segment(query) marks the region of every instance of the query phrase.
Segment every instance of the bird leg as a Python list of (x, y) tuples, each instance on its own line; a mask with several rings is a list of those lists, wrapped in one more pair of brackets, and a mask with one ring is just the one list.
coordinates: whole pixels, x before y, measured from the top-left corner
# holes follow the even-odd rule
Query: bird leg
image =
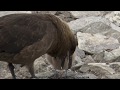
[(67, 71), (69, 70), (65, 70), (65, 78), (67, 78)]
[(30, 75), (31, 73), (31, 78), (36, 78), (37, 80), (37, 77), (35, 76), (33, 63), (29, 64), (28, 63), (27, 67), (29, 71)]
[(17, 79), (16, 78), (14, 70), (14, 67), (12, 63), (8, 63), (8, 66), (10, 71), (13, 78), (13, 79)]

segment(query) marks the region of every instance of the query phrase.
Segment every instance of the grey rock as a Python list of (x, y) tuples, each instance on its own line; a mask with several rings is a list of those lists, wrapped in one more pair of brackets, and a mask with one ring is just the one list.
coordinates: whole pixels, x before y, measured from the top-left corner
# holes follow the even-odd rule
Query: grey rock
[(86, 73), (93, 74), (99, 78), (100, 79), (105, 78), (107, 74), (108, 75), (114, 75), (115, 74), (115, 70), (109, 67), (110, 66), (105, 63), (88, 63), (87, 65), (83, 65), (78, 71), (79, 72)]
[(75, 61), (74, 59), (73, 64), (71, 70), (73, 70), (73, 71), (78, 69), (85, 63), (83, 62), (82, 62), (81, 58), (79, 58), (81, 57), (75, 54), (75, 59), (74, 57)]
[(94, 34), (84, 33), (78, 32), (77, 35), (78, 41), (78, 45), (79, 49), (81, 49), (88, 52), (93, 54), (103, 52), (104, 50), (108, 50), (108, 49), (112, 50), (120, 47), (118, 46), (120, 45), (117, 39), (111, 37), (107, 37), (103, 35), (99, 34)]
[(68, 11), (58, 11), (57, 10), (56, 15), (60, 16), (58, 15), (64, 15), (66, 17), (71, 17), (71, 13)]
[(120, 66), (120, 62), (113, 62), (108, 64), (111, 65), (116, 64)]
[(63, 20), (67, 22), (69, 22), (75, 20), (75, 19), (71, 14), (69, 11), (57, 11), (55, 15), (56, 15)]
[(103, 17), (107, 16), (106, 15), (111, 13), (113, 11), (100, 11)]
[(77, 64), (73, 66), (72, 66), (71, 70), (74, 71), (78, 70), (83, 64), (84, 66), (84, 63), (82, 62)]
[(80, 57), (81, 59), (85, 57), (85, 52), (77, 47), (76, 46), (76, 51), (75, 52), (76, 56)]
[(76, 20), (74, 18), (69, 11), (32, 11), (32, 13), (43, 14), (52, 14), (57, 16), (63, 20), (67, 22), (71, 22), (69, 21)]
[[(109, 25), (112, 23), (110, 21), (105, 18), (100, 17), (96, 17), (92, 16), (91, 17), (87, 17), (75, 20), (68, 23), (69, 27), (71, 28), (74, 33), (79, 32), (77, 31), (84, 32), (82, 29), (90, 24), (98, 22), (106, 23), (104, 24)], [(90, 28), (90, 27), (89, 26), (89, 28)]]
[(75, 64), (82, 63), (81, 58), (79, 56), (75, 56), (74, 64), (75, 62)]
[(95, 54), (92, 56), (95, 62), (99, 63), (103, 62), (101, 63), (105, 62), (104, 57), (104, 52), (99, 52), (101, 53)]
[[(96, 72), (96, 73), (100, 72), (101, 71), (101, 73), (105, 71), (106, 72), (108, 72), (103, 74), (114, 74), (115, 72), (115, 70), (109, 67), (110, 66), (105, 63), (90, 63), (87, 65), (91, 66), (90, 69), (92, 71)], [(97, 68), (94, 67), (98, 67), (99, 69), (98, 71)], [(100, 71), (99, 71), (99, 70), (100, 70)]]
[(84, 58), (85, 56), (85, 52), (77, 47), (76, 46), (75, 54), (74, 52), (74, 57), (73, 66), (80, 63), (83, 64), (83, 61), (82, 63), (81, 58)]
[(54, 14), (52, 15), (56, 14), (57, 11), (32, 11), (32, 13), (43, 14)]
[(117, 72), (120, 72), (120, 62), (112, 62), (114, 63), (109, 63), (109, 66)]
[(80, 76), (86, 78), (91, 79), (98, 79), (98, 77), (96, 75), (88, 73), (82, 75)]
[[(46, 72), (48, 70), (47, 66), (48, 68), (49, 64), (45, 62), (45, 58), (39, 57), (41, 58), (36, 59), (34, 63), (35, 73), (38, 74), (36, 73)], [(47, 61), (47, 60), (46, 59), (46, 61)]]
[(98, 33), (102, 33), (103, 34), (109, 31), (110, 31), (111, 27), (103, 22), (99, 21), (100, 22), (95, 22), (91, 23), (85, 27), (79, 30), (81, 31), (81, 32), (94, 34)]
[(120, 56), (119, 56), (113, 60), (111, 61), (116, 62), (120, 62)]
[(116, 73), (118, 74), (108, 75), (107, 76), (106, 74), (105, 79), (107, 78), (108, 79), (120, 79), (120, 74)]
[(81, 60), (85, 63), (84, 64), (92, 63), (96, 63), (95, 62), (91, 55), (87, 55), (86, 57)]
[(49, 79), (47, 78), (55, 74), (54, 72), (50, 71), (45, 71), (47, 72), (42, 72), (35, 75), (40, 79)]
[(33, 12), (29, 11), (0, 11), (0, 17), (11, 14), (22, 13), (27, 13), (31, 14)]
[(7, 76), (11, 76), (12, 75), (8, 75), (8, 71), (9, 71), (7, 67), (7, 63), (5, 62), (0, 61), (0, 79), (4, 79), (6, 75)]
[[(92, 23), (85, 27), (80, 30), (81, 32), (94, 34), (99, 33), (108, 37), (113, 37), (119, 40), (120, 42), (120, 28), (119, 28), (116, 30), (111, 27), (111, 26), (106, 24), (102, 22), (94, 22), (96, 23)], [(112, 23), (111, 25), (113, 25)], [(118, 30), (119, 30), (119, 31), (118, 32)]]
[(79, 68), (78, 72), (86, 73), (89, 72), (90, 68), (91, 67), (86, 64), (85, 64), (83, 65), (82, 65), (80, 69)]
[(101, 15), (101, 12), (99, 11), (70, 11), (71, 14), (76, 18), (80, 18), (93, 16), (97, 16)]
[(104, 60), (111, 62), (119, 60), (120, 54), (120, 47), (118, 48), (113, 50), (109, 52), (107, 51), (104, 52)]
[(73, 33), (77, 33), (78, 31), (83, 32), (95, 34), (96, 33), (100, 33), (104, 35), (107, 34), (109, 37), (109, 35), (117, 38), (120, 38), (119, 35), (120, 37), (119, 33), (120, 35), (120, 27), (119, 27), (110, 21), (110, 20), (103, 17), (98, 17), (90, 16), (92, 17), (87, 17), (75, 20), (68, 23), (68, 24), (73, 32)]
[(114, 11), (110, 13), (105, 16), (105, 18), (109, 19), (111, 22), (118, 26), (120, 26), (120, 11)]

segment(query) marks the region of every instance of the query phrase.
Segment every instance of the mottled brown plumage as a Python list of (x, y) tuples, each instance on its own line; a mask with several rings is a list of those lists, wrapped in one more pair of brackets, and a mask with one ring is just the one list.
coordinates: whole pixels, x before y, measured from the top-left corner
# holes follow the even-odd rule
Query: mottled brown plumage
[[(74, 36), (67, 24), (57, 17), (53, 15), (49, 14), (13, 14), (9, 15), (5, 15), (7, 16), (0, 17), (0, 61), (5, 61), (9, 63), (10, 70), (11, 69), (13, 69), (11, 63), (18, 64), (26, 65), (28, 67), (30, 74), (31, 72), (32, 77), (35, 77), (34, 72), (33, 64), (35, 60), (36, 59), (42, 55), (46, 54), (46, 53), (52, 57), (57, 58), (63, 62), (62, 64), (61, 62), (61, 67), (64, 66), (64, 62), (67, 57), (70, 57), (72, 56), (74, 52), (77, 45), (77, 41)], [(69, 68), (71, 67), (71, 63), (69, 63)], [(71, 62), (71, 59), (69, 58), (69, 62)], [(12, 76), (15, 78), (15, 77), (13, 74)]]

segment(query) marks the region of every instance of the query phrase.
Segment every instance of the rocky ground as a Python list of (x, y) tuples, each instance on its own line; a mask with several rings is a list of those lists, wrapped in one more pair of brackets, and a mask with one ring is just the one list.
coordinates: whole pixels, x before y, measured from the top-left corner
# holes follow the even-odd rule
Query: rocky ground
[[(120, 11), (35, 11), (29, 12), (24, 11), (18, 12), (19, 11), (13, 12), (8, 12), (2, 11), (1, 13), (0, 11), (0, 16), (6, 15), (10, 13), (36, 13), (50, 13), (55, 15), (66, 21), (75, 35), (77, 36), (78, 40), (78, 46), (75, 52), (75, 61), (73, 62), (73, 66), (71, 70), (65, 71), (57, 71), (58, 74), (55, 74), (53, 67), (49, 64), (44, 55), (36, 60), (34, 64), (35, 68), (35, 74), (41, 79), (120, 79), (120, 26)], [(18, 79), (29, 79), (30, 75), (26, 68), (27, 67), (20, 67), (19, 65), (15, 65), (15, 72)], [(9, 69), (8, 71), (7, 63), (3, 62), (0, 62), (0, 79), (10, 79), (12, 78)]]

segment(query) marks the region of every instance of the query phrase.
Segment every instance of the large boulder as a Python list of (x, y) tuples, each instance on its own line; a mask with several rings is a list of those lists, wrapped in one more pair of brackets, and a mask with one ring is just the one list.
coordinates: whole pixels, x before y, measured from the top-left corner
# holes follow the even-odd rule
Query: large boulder
[(92, 33), (90, 34), (100, 33), (107, 36), (113, 36), (114, 38), (118, 38), (120, 42), (120, 36), (119, 38), (120, 34), (120, 27), (117, 26), (109, 20), (105, 18), (101, 17), (96, 17), (90, 16), (92, 17), (88, 17), (75, 20), (68, 23), (68, 24), (73, 32), (74, 33), (76, 34), (77, 32)]
[[(71, 28), (74, 33), (78, 32), (79, 31), (84, 32), (82, 29), (90, 24), (98, 22), (102, 22), (108, 25), (110, 25), (110, 21), (105, 18), (100, 17), (96, 17), (92, 16), (91, 17), (87, 17), (78, 19), (70, 22), (68, 24), (70, 28)], [(89, 26), (89, 28), (90, 28), (90, 27)]]
[(119, 48), (119, 44), (120, 45), (117, 39), (111, 37), (107, 37), (103, 35), (99, 34), (94, 34), (84, 33), (78, 32), (77, 35), (78, 41), (78, 45), (79, 49), (81, 49), (90, 53), (94, 54), (102, 52), (106, 50), (111, 50)]
[[(113, 37), (115, 38), (118, 39), (119, 42), (120, 42), (120, 30), (118, 26), (118, 29), (117, 28), (114, 29), (110, 25), (108, 25), (102, 22), (95, 22), (95, 23), (92, 23), (87, 26), (81, 29), (80, 31), (86, 33), (96, 34), (96, 33), (99, 33), (103, 35), (108, 36), (108, 37)], [(111, 24), (112, 26), (113, 24)], [(117, 29), (116, 31), (115, 29)], [(116, 26), (117, 27), (117, 26)]]
[(76, 18), (80, 18), (92, 16), (97, 16), (101, 15), (101, 12), (99, 11), (68, 11)]

